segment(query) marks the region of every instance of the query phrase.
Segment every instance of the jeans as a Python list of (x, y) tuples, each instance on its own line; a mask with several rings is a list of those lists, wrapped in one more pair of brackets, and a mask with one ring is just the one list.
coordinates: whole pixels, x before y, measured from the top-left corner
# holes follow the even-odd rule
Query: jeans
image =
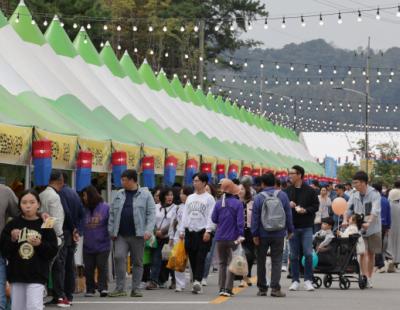
[(305, 257), (304, 276), (304, 281), (312, 281), (313, 277), (312, 260), (312, 253), (313, 249), (312, 245), (313, 237), (313, 227), (309, 227), (305, 228), (296, 228), (292, 237), (289, 241), (290, 247), (290, 254), (292, 277), (292, 282), (299, 282), (300, 278), (300, 263), (302, 258), (300, 256), (300, 248), (303, 248), (303, 253)]
[(153, 249), (152, 250), (152, 260), (150, 270), (150, 280), (158, 284), (162, 284), (168, 281), (169, 273), (166, 269), (166, 267), (167, 261), (163, 261), (162, 258), (162, 249), (164, 245), (168, 243), (169, 239), (161, 239), (157, 238), (158, 244), (157, 248)]
[(3, 258), (0, 253), (0, 310), (2, 310), (6, 309), (6, 301), (7, 303), (6, 296), (6, 263), (4, 258)]
[(257, 285), (260, 290), (264, 291), (268, 289), (266, 278), (266, 259), (269, 248), (270, 248), (271, 258), (271, 288), (279, 290), (281, 288), (280, 285), (282, 262), (283, 251), (284, 245), (284, 237), (279, 238), (260, 238), (260, 244), (257, 248)]
[(216, 241), (214, 237), (211, 246), (211, 248), (207, 255), (205, 262), (204, 272), (203, 275), (203, 279), (207, 279), (210, 271), (211, 266), (213, 259), (216, 246)]
[(116, 277), (116, 290), (121, 291), (125, 290), (126, 275), (127, 263), (126, 264), (128, 253), (130, 253), (131, 258), (133, 267), (132, 270), (132, 290), (138, 290), (143, 273), (143, 265), (144, 243), (144, 237), (137, 237), (133, 236), (125, 237), (118, 235), (117, 239), (114, 242), (114, 258)]

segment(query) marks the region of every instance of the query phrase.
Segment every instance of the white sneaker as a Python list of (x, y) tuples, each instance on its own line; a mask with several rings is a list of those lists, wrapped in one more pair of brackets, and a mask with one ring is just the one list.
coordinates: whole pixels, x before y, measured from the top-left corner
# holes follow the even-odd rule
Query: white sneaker
[(200, 294), (204, 291), (202, 291), (202, 286), (200, 282), (198, 281), (194, 281), (192, 291), (192, 293), (196, 294)]
[(175, 292), (182, 292), (183, 290), (183, 288), (177, 287), (176, 286)]
[(289, 291), (297, 291), (299, 289), (300, 283), (296, 281), (295, 281), (293, 282), (292, 283), (290, 287), (289, 286)]
[(315, 289), (311, 281), (309, 280), (308, 280), (304, 282), (304, 287), (306, 291), (314, 291)]
[(368, 278), (367, 281), (367, 286), (365, 287), (369, 288), (373, 288), (372, 282), (370, 278)]
[(283, 265), (282, 266), (281, 271), (283, 272), (287, 272), (287, 266)]
[(207, 286), (207, 279), (202, 279), (201, 284), (203, 286)]
[(139, 285), (139, 289), (144, 290), (146, 288), (147, 284), (146, 282), (141, 282)]

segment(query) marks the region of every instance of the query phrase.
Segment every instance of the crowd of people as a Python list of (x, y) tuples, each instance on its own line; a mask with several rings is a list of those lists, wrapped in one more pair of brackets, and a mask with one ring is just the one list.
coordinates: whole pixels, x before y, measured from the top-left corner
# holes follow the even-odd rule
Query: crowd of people
[[(361, 235), (358, 252), (362, 274), (367, 278), (367, 287), (371, 288), (374, 268), (379, 272), (394, 272), (400, 262), (400, 181), (395, 183), (392, 190), (384, 192), (380, 184), (369, 185), (368, 175), (361, 171), (355, 174), (351, 184), (331, 184), (320, 186), (317, 181), (309, 185), (304, 180), (305, 169), (296, 165), (289, 170), (289, 180), (283, 181), (268, 173), (254, 179), (248, 176), (233, 180), (223, 179), (215, 187), (206, 173), (198, 173), (193, 176), (193, 186), (157, 187), (151, 191), (138, 185), (138, 173), (134, 170), (127, 170), (121, 175), (122, 188), (115, 195), (109, 206), (91, 184), (78, 194), (67, 185), (67, 176), (59, 171), (52, 171), (48, 186), (39, 194), (32, 189), (24, 191), (18, 199), (10, 188), (0, 184), (0, 309), (6, 309), (6, 279), (11, 285), (12, 309), (43, 309), (43, 293), (51, 281), (52, 303), (60, 307), (68, 307), (72, 304), (75, 290), (75, 269), (74, 256), (78, 241), (83, 237), (83, 259), (86, 288), (85, 296), (118, 297), (127, 296), (126, 274), (132, 272), (130, 297), (143, 297), (143, 291), (167, 288), (180, 292), (189, 288), (195, 294), (202, 294), (210, 269), (219, 269), (218, 295), (229, 297), (233, 296), (234, 281), (240, 281), (238, 286), (252, 286), (253, 265), (257, 264), (257, 296), (266, 296), (269, 289), (271, 297), (286, 297), (280, 284), (282, 272), (288, 271), (292, 282), (288, 291), (300, 290), (300, 277), (304, 277), (305, 291), (313, 291), (313, 239), (317, 236), (325, 240), (315, 249), (317, 253), (324, 250), (335, 237), (345, 238), (354, 232)], [(183, 271), (169, 269), (164, 252), (165, 248), (171, 248), (183, 241), (190, 272), (190, 284)], [(235, 275), (230, 267), (233, 258), (239, 250), (243, 253), (248, 267), (245, 274)], [(331, 208), (336, 197), (344, 198), (349, 206), (343, 217), (336, 215)], [(116, 284), (115, 289), (109, 292), (110, 256)]]

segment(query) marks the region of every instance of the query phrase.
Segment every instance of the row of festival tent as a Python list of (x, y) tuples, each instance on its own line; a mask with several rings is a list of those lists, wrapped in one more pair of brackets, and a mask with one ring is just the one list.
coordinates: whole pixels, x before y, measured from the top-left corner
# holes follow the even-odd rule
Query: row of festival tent
[[(224, 164), (217, 164), (213, 170), (213, 164), (208, 162), (203, 162), (199, 163), (196, 159), (188, 158), (185, 165), (184, 184), (191, 184), (193, 175), (200, 170), (200, 171), (208, 174), (210, 181), (214, 173), (216, 181), (226, 177), (233, 179), (243, 176), (251, 176), (254, 178), (268, 172), (274, 172), (276, 177), (285, 182), (288, 178), (288, 170), (276, 170), (269, 168), (257, 168), (244, 165), (240, 168), (237, 164), (231, 163), (227, 166)], [(35, 186), (47, 186), (52, 168), (52, 140), (38, 140), (32, 142), (32, 157), (34, 168), (34, 180)], [(80, 150), (77, 155), (76, 164), (76, 189), (79, 191), (90, 185), (93, 161), (93, 155), (91, 151)], [(111, 161), (114, 187), (121, 187), (120, 177), (123, 171), (127, 169), (127, 153), (124, 151), (114, 151), (111, 155)], [(140, 170), (144, 186), (151, 188), (155, 188), (155, 160), (154, 156), (143, 156), (140, 161)], [(164, 185), (171, 185), (175, 182), (178, 162), (177, 158), (173, 156), (167, 156), (165, 159), (164, 172)], [(322, 183), (335, 182), (338, 180), (309, 174), (305, 176), (305, 180), (310, 183), (315, 179)]]

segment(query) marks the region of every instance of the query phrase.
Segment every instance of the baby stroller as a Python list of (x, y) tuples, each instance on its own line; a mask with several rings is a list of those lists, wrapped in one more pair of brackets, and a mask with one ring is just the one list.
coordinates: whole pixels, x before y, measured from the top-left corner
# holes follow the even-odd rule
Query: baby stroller
[[(351, 285), (351, 282), (358, 283), (359, 289), (365, 289), (367, 284), (367, 278), (361, 274), (361, 271), (359, 263), (357, 259), (357, 250), (356, 250), (359, 234), (355, 234), (347, 238), (334, 238), (325, 251), (318, 253), (318, 265), (314, 270), (314, 274), (324, 274), (323, 280), (318, 276), (313, 276), (313, 284), (315, 288), (320, 288), (323, 284), (325, 288), (330, 288), (333, 282), (339, 282), (340, 289), (345, 290), (349, 289)], [(319, 238), (314, 239), (314, 247), (316, 248), (324, 239)]]

